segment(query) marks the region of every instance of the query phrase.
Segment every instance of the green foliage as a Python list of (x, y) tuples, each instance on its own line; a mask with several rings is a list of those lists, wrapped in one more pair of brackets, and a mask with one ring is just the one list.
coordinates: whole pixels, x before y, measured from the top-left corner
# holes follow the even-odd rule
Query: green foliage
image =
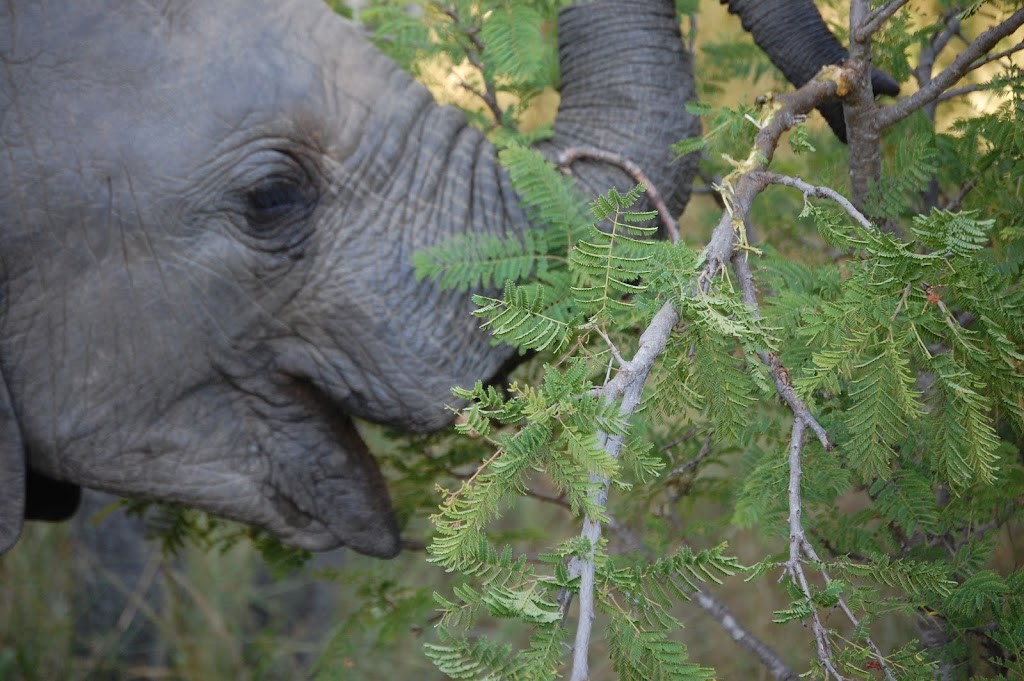
[(608, 320), (614, 313), (632, 305), (630, 297), (646, 288), (641, 279), (650, 272), (651, 252), (645, 247), (658, 228), (644, 225), (656, 216), (656, 211), (632, 212), (628, 210), (641, 196), (644, 187), (639, 186), (622, 196), (614, 189), (596, 200), (591, 209), (598, 223), (609, 222), (607, 230), (594, 230), (589, 238), (576, 242), (569, 253), (569, 265), (575, 284), (572, 288), (577, 303), (590, 322), (599, 324)]
[(651, 631), (642, 629), (637, 622), (625, 615), (613, 616), (609, 630), (609, 653), (615, 670), (621, 679), (632, 681), (693, 681), (715, 679), (714, 670), (701, 667), (689, 661), (685, 647), (668, 639), (664, 631), (657, 630)]
[[(517, 119), (536, 96), (546, 88), (555, 86), (558, 80), (556, 47), (551, 30), (557, 10), (564, 3), (559, 0), (533, 0), (529, 2), (502, 0), (486, 3), (463, 0), (444, 2), (437, 0), (373, 0), (361, 11), (361, 19), (373, 29), (377, 45), (412, 73), (422, 75), (422, 66), (445, 60), (451, 64), (468, 63), (476, 72), (463, 81), (463, 88), (472, 94), (479, 106), (466, 109), (473, 119), (486, 128), (503, 127), (513, 131)], [(499, 103), (498, 93), (511, 96), (512, 105)]]
[[(926, 678), (967, 649), (961, 639), (978, 638), (978, 622), (999, 622), (985, 640), (1003, 645), (1002, 665), (1022, 648), (1020, 608), (1010, 605), (1013, 580), (990, 567), (996, 545), (992, 532), (1020, 515), (1021, 463), (1015, 452), (1024, 437), (1024, 294), (1017, 274), (1024, 265), (1024, 230), (1018, 223), (1024, 202), (1018, 190), (996, 194), (996, 186), (1018, 186), (1023, 175), (1019, 71), (1012, 70), (992, 89), (1009, 94), (1014, 103), (954, 123), (942, 134), (925, 115), (914, 115), (892, 130), (867, 209), (892, 230), (866, 229), (832, 204), (779, 198), (776, 212), (754, 210), (766, 236), (754, 274), (763, 301), (756, 315), (727, 276), (702, 287), (704, 256), (693, 249), (653, 241), (652, 215), (635, 208), (643, 189), (600, 196), (587, 215), (570, 180), (519, 143), (508, 144), (500, 156), (536, 230), (515, 239), (462, 237), (422, 255), (420, 274), (455, 289), (504, 286), (502, 295), (476, 295), (477, 315), (498, 340), (538, 356), (506, 392), (479, 385), (455, 394), (466, 403), (457, 430), (486, 448), (472, 474), (447, 493), (436, 516), (430, 560), (467, 579), (438, 599), (444, 643), (427, 651), (439, 669), (455, 678), (553, 678), (566, 663), (552, 638), (572, 616), (559, 604), (580, 588), (573, 565), (593, 554), (596, 600), (611, 666), (621, 678), (711, 678), (676, 638), (675, 603), (741, 568), (722, 547), (694, 553), (659, 517), (682, 518), (706, 495), (731, 509), (683, 537), (718, 536), (734, 527), (754, 528), (769, 539), (790, 536), (790, 412), (777, 398), (776, 381), (789, 380), (828, 432), (834, 451), (808, 441), (802, 448), (801, 519), (809, 540), (826, 557), (805, 567), (829, 576), (806, 587), (787, 577), (772, 620), (782, 625), (846, 607), (860, 618), (833, 652), (832, 665), (858, 679), (886, 666), (902, 678)], [(544, 545), (535, 562), (495, 530), (524, 496), (553, 500), (573, 514), (619, 527), (623, 516), (632, 522), (625, 556), (575, 536)], [(740, 168), (766, 109), (693, 103), (690, 110), (705, 119), (705, 135), (676, 143), (676, 155), (704, 152), (709, 175)], [(640, 411), (623, 420), (617, 402), (601, 399), (601, 385), (618, 372), (648, 320), (667, 301), (681, 318), (654, 369)], [(927, 650), (911, 635), (880, 657), (869, 636), (871, 624), (915, 612), (940, 613), (956, 630), (946, 651)], [(916, 22), (902, 10), (882, 30), (877, 61), (903, 81), (912, 70), (911, 58), (941, 25)], [(782, 160), (830, 183), (844, 182), (836, 145), (807, 124), (789, 138), (799, 160)], [(748, 47), (705, 46), (706, 78), (701, 94), (714, 96), (715, 73), (757, 77), (769, 68)], [(525, 628), (526, 648), (499, 644), (475, 634), (486, 619), (511, 620)], [(690, 465), (670, 461), (659, 443), (696, 437), (707, 438)], [(776, 579), (781, 558), (768, 552), (751, 570), (748, 585)], [(831, 250), (831, 259), (797, 253), (785, 240), (797, 237)], [(782, 380), (763, 366), (762, 357), (776, 357), (786, 371)], [(818, 233), (810, 238), (792, 226), (795, 212)], [(707, 473), (702, 460), (711, 450), (723, 475)], [(620, 457), (608, 456), (610, 441), (628, 443)], [(520, 52), (509, 35), (502, 59)]]
[(561, 349), (567, 341), (571, 332), (570, 324), (543, 314), (547, 307), (544, 298), (545, 289), (541, 287), (520, 287), (508, 281), (502, 299), (498, 300), (479, 295), (473, 296), (473, 301), (478, 307), (474, 314), (487, 320), (480, 327), (490, 331), (495, 338), (517, 346), (524, 352), (528, 350), (543, 350), (550, 346), (555, 350)]

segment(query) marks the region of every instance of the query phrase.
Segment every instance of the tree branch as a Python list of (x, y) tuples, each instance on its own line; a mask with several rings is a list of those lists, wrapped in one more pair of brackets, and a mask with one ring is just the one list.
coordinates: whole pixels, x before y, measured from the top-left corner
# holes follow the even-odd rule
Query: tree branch
[[(822, 622), (813, 601), (813, 593), (806, 576), (803, 565), (805, 560), (809, 560), (821, 566), (822, 562), (806, 535), (802, 521), (802, 496), (801, 492), (802, 466), (801, 458), (805, 425), (799, 416), (795, 418), (789, 450), (789, 467), (790, 473), (788, 495), (789, 499), (790, 547), (789, 559), (783, 566), (785, 571), (799, 587), (811, 607), (811, 625), (817, 645), (819, 661), (828, 674), (838, 681), (844, 679), (834, 665), (830, 634)], [(865, 641), (874, 654), (888, 681), (897, 681), (881, 651), (870, 637), (866, 636)], [(861, 624), (843, 598), (839, 596), (838, 605), (856, 630)], [(828, 585), (832, 581), (828, 574), (819, 567), (819, 571)]]
[(803, 567), (803, 548), (806, 543), (801, 517), (802, 510), (801, 483), (802, 474), (801, 455), (805, 425), (802, 419), (798, 417), (794, 419), (789, 451), (789, 522), (790, 526), (789, 541), (790, 548), (788, 561), (784, 565), (785, 573), (789, 575), (798, 586), (812, 607), (810, 618), (818, 653), (818, 658), (827, 675), (839, 681), (844, 679), (835, 668), (829, 633), (822, 623), (816, 608), (813, 607), (812, 592)]
[(701, 588), (693, 593), (693, 599), (700, 607), (720, 624), (737, 644), (752, 652), (768, 670), (772, 677), (780, 681), (796, 681), (799, 677), (795, 672), (775, 651), (762, 641), (754, 636), (737, 621), (730, 610), (707, 590)]
[[(788, 372), (782, 364), (777, 354), (773, 352), (758, 351), (758, 355), (764, 364), (770, 368), (779, 395), (795, 415), (811, 428), (826, 451), (832, 451), (834, 447), (825, 430), (812, 415), (809, 409), (794, 389)], [(732, 259), (732, 264), (745, 302), (751, 309), (754, 316), (758, 319), (762, 316), (758, 305), (753, 278), (746, 256), (736, 253)]]
[(477, 30), (462, 24), (457, 9), (453, 7), (439, 6), (440, 11), (450, 18), (456, 29), (472, 44), (472, 49), (467, 48), (463, 50), (471, 65), (478, 70), (484, 83), (484, 93), (460, 78), (462, 87), (481, 99), (493, 117), (495, 126), (501, 126), (503, 117), (503, 113), (497, 100), (497, 93), (493, 83), (487, 79), (480, 55), (484, 50), (485, 46), (479, 38)]
[[(928, 46), (922, 50), (917, 68), (913, 71), (919, 88), (923, 87), (932, 80), (935, 61), (940, 53), (944, 50), (953, 36), (960, 34), (960, 14), (958, 10), (952, 9), (947, 12), (943, 19), (944, 28), (931, 36)], [(933, 122), (938, 99), (927, 107), (928, 116)]]
[(891, 0), (887, 4), (877, 8), (871, 12), (853, 35), (854, 39), (858, 41), (866, 41), (870, 40), (871, 36), (879, 30), (882, 24), (897, 12), (901, 8), (908, 3), (909, 0)]
[[(837, 81), (821, 79), (809, 82), (795, 92), (777, 97), (767, 112), (755, 141), (754, 149), (742, 169), (723, 180), (723, 198), (727, 207), (704, 251), (705, 266), (695, 282), (695, 288), (706, 292), (715, 276), (731, 261), (737, 246), (737, 233), (755, 197), (766, 185), (762, 176), (773, 156), (783, 133), (801, 121), (812, 108), (836, 95)], [(656, 314), (640, 338), (637, 351), (599, 391), (607, 402), (620, 401), (620, 413), (628, 422), (639, 406), (642, 390), (657, 358), (661, 355), (680, 316), (671, 303), (666, 303)], [(570, 562), (569, 575), (580, 578), (578, 624), (574, 642), (571, 681), (587, 681), (589, 674), (588, 654), (595, 611), (594, 596), (596, 551), (602, 536), (602, 519), (586, 515), (580, 535), (588, 544), (587, 553)], [(599, 442), (611, 458), (618, 458), (623, 442), (623, 436), (599, 432)], [(595, 476), (591, 479), (597, 488), (592, 500), (595, 507), (603, 509), (607, 503), (609, 480)], [(841, 81), (844, 72), (838, 70), (834, 72)], [(804, 420), (798, 415), (797, 420), (803, 429)]]
[(681, 239), (676, 220), (669, 210), (657, 189), (639, 165), (619, 154), (591, 147), (570, 147), (561, 152), (556, 160), (556, 164), (563, 169), (570, 169), (572, 163), (581, 159), (590, 159), (602, 161), (617, 166), (630, 175), (636, 183), (644, 186), (646, 195), (657, 211), (661, 222), (670, 240), (674, 243), (678, 243)]
[(986, 85), (982, 84), (976, 84), (949, 90), (945, 92), (936, 99), (934, 103), (941, 103), (955, 98), (961, 96), (975, 92), (981, 91), (986, 89)]
[[(863, 211), (867, 203), (871, 188), (881, 175), (881, 137), (882, 129), (877, 122), (878, 108), (874, 100), (871, 82), (871, 41), (872, 31), (861, 31), (860, 27), (868, 25), (870, 14), (869, 0), (851, 0), (850, 19), (850, 58), (847, 63), (849, 74), (848, 90), (843, 98), (849, 154), (849, 169), (853, 204)], [(886, 226), (888, 232), (894, 227)]]
[(949, 87), (962, 78), (965, 74), (984, 63), (983, 56), (1000, 41), (1013, 33), (1024, 24), (1024, 8), (1015, 12), (1006, 20), (975, 38), (956, 58), (953, 63), (937, 75), (926, 85), (909, 97), (889, 106), (878, 109), (876, 119), (879, 127), (886, 128), (905, 118), (919, 109), (938, 99)]
[(776, 184), (801, 190), (805, 197), (810, 196), (832, 200), (837, 203), (866, 230), (875, 230), (874, 224), (865, 216), (847, 199), (838, 192), (830, 188), (812, 185), (798, 178), (765, 171), (764, 176), (765, 181), (770, 184)]
[(1023, 40), (1012, 47), (995, 54), (985, 56), (984, 58), (971, 65), (971, 71), (981, 67), (998, 60), (1012, 55), (1023, 50), (1024, 50), (1024, 40)]
[(707, 435), (697, 455), (693, 458), (674, 469), (664, 477), (666, 481), (680, 476), (689, 471), (696, 469), (704, 459), (708, 457), (712, 452), (711, 445), (712, 440), (711, 435)]
[[(780, 681), (797, 681), (798, 675), (779, 655), (775, 650), (754, 635), (739, 622), (725, 604), (720, 601), (708, 590), (702, 586), (691, 593), (692, 600), (720, 625), (737, 644), (754, 654), (768, 670), (772, 677)], [(655, 559), (650, 549), (627, 527), (618, 522), (613, 516), (608, 515), (608, 526), (619, 535), (628, 546), (641, 554), (648, 560)]]

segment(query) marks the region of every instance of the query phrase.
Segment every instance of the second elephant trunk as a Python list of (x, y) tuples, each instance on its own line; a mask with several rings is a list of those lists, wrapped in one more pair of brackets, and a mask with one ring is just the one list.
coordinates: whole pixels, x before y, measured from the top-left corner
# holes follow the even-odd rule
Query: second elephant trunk
[[(684, 107), (695, 96), (692, 55), (684, 49), (673, 3), (661, 0), (619, 1), (606, 0), (572, 6), (562, 13), (559, 24), (560, 63), (563, 83), (554, 137), (540, 148), (550, 160), (572, 147), (592, 147), (621, 156), (639, 166), (655, 186), (674, 215), (680, 213), (688, 201), (698, 159), (696, 154), (677, 159), (669, 146), (682, 139), (701, 134), (700, 121)], [(586, 195), (591, 196), (606, 192), (610, 187), (626, 190), (638, 183), (621, 168), (594, 161), (579, 161), (572, 169)]]

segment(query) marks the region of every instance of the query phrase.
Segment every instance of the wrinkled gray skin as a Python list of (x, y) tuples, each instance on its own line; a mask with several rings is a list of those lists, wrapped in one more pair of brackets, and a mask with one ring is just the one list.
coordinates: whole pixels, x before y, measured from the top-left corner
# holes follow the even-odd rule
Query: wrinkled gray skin
[[(289, 544), (316, 550), (345, 545), (374, 556), (394, 556), (400, 544), (384, 480), (349, 419), (356, 416), (410, 431), (433, 431), (449, 422), (450, 387), (493, 377), (511, 355), (491, 345), (469, 315), (469, 297), (413, 280), (411, 253), (465, 230), (516, 234), (528, 225), (490, 144), (456, 110), (435, 106), (426, 90), (371, 47), (358, 30), (315, 0), (227, 0), (161, 3), (124, 0), (12, 1), (0, 13), (0, 551), (16, 541), (25, 511), (26, 465), (53, 495), (75, 490), (46, 487), (51, 478), (134, 497), (176, 502), (265, 528)], [(699, 130), (682, 106), (693, 92), (691, 57), (682, 48), (670, 0), (598, 0), (564, 12), (560, 27), (563, 88), (555, 137), (543, 147), (548, 155), (577, 143), (603, 147), (640, 163), (677, 212), (687, 198), (695, 161), (674, 162), (667, 145)], [(634, 184), (616, 168), (581, 162), (574, 170), (589, 193)], [(778, 53), (828, 51), (835, 42), (827, 33), (803, 38), (775, 35)], [(43, 508), (38, 485), (28, 496), (29, 515), (47, 515)], [(812, 4), (777, 0), (777, 13), (813, 10)]]

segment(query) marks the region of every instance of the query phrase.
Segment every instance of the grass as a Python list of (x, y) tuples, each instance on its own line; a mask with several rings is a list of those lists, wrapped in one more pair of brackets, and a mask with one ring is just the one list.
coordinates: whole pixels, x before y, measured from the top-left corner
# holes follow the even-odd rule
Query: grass
[[(0, 681), (119, 681), (167, 679), (186, 681), (270, 681), (315, 678), (319, 681), (371, 681), (390, 679), (444, 680), (422, 653), (422, 643), (434, 640), (432, 591), (451, 592), (447, 574), (427, 564), (423, 552), (406, 552), (394, 561), (379, 561), (341, 552), (321, 555), (303, 569), (278, 582), (268, 577), (257, 551), (243, 542), (222, 553), (187, 547), (176, 557), (166, 557), (153, 543), (138, 541), (138, 534), (118, 538), (119, 550), (97, 557), (96, 547), (110, 549), (111, 535), (131, 527), (114, 514), (95, 527), (80, 519), (73, 525), (28, 524), (17, 547), (0, 558)], [(753, 631), (794, 663), (809, 659), (811, 641), (799, 625), (773, 626), (770, 612), (784, 604), (768, 579), (754, 588), (739, 577), (716, 592)], [(693, 604), (683, 604), (676, 612), (687, 625), (682, 635), (694, 659), (717, 669), (721, 678), (768, 678), (756, 660), (733, 645), (718, 625)], [(552, 529), (566, 523), (552, 507), (527, 501), (507, 520), (510, 526)], [(517, 645), (525, 643), (522, 631), (500, 620), (477, 633)], [(595, 648), (593, 680), (616, 678), (606, 661)], [(760, 541), (749, 532), (731, 538), (734, 546), (755, 551)], [(693, 510), (697, 516), (716, 512), (709, 508)], [(906, 632), (891, 632), (898, 640)]]

